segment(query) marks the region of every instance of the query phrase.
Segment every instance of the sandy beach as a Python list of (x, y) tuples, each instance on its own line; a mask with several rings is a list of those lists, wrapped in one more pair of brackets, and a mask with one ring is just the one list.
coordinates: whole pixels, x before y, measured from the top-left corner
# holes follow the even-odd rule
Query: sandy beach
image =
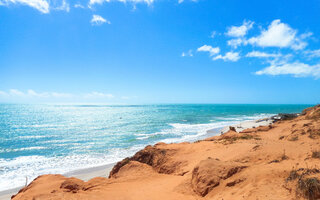
[[(107, 178), (109, 174), (113, 167), (116, 163), (112, 164), (100, 166), (82, 169), (69, 172), (63, 175), (67, 177), (73, 177), (86, 181), (96, 177), (103, 177)], [(236, 127), (238, 131), (249, 128), (256, 127), (254, 126), (268, 125), (272, 123), (272, 120), (268, 119), (247, 121), (232, 125), (232, 127)], [(228, 131), (230, 127), (228, 125), (227, 127), (221, 128), (216, 128), (208, 130), (206, 135), (201, 136), (199, 139), (205, 139), (212, 136), (217, 135), (222, 134)], [(0, 200), (6, 200), (11, 199), (11, 196), (19, 192), (19, 190), (23, 187), (18, 187), (13, 189), (2, 191), (0, 193)]]
[[(141, 150), (131, 157), (118, 162), (111, 170), (108, 178), (100, 177), (90, 178), (98, 175), (92, 172), (90, 176), (85, 170), (81, 172), (79, 178), (71, 178), (60, 175), (46, 175), (40, 176), (14, 196), (13, 200), (28, 199), (110, 199), (114, 200), (131, 199), (147, 200), (154, 199), (216, 199), (222, 200), (241, 199), (312, 199), (320, 199), (320, 171), (318, 167), (320, 156), (319, 148), (320, 130), (320, 105), (304, 110), (301, 114), (276, 120), (272, 123), (267, 119), (244, 123), (230, 127), (228, 131), (219, 136), (214, 136), (192, 143), (188, 142), (167, 144), (161, 143), (152, 146), (150, 145)], [(107, 172), (105, 167), (95, 169), (101, 174)]]
[[(106, 165), (95, 167), (78, 170), (72, 171), (63, 175), (67, 177), (74, 177), (80, 179), (84, 181), (87, 181), (93, 178), (98, 177), (102, 177), (107, 178), (109, 174), (109, 173), (114, 165), (115, 164), (109, 164), (107, 165)], [(11, 196), (19, 192), (19, 190), (23, 187), (20, 187), (16, 188), (0, 192), (0, 200), (7, 200), (11, 199)]]

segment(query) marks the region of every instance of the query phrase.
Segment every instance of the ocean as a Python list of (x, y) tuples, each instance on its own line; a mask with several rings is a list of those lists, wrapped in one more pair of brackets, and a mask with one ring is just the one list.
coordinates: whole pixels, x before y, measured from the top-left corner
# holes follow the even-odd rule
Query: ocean
[(169, 143), (187, 141), (194, 141), (217, 134), (222, 127), (248, 120), (253, 120), (268, 117), (280, 113), (291, 113), (300, 112), (305, 108), (313, 105), (256, 105), (192, 104), (140, 105), (122, 105), (118, 106), (86, 105), (33, 105), (11, 104), (0, 104), (0, 191), (22, 186), (26, 183), (26, 176), (29, 181), (42, 174), (55, 173), (63, 174), (75, 170), (104, 165), (114, 163), (133, 154), (147, 145), (162, 142)]

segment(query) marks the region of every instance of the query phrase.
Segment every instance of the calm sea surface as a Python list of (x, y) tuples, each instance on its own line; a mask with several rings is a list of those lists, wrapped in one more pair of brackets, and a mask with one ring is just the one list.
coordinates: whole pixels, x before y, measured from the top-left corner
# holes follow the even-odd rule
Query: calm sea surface
[(150, 105), (128, 106), (103, 106), (81, 105), (36, 105), (0, 104), (0, 191), (24, 185), (26, 178), (30, 181), (38, 175), (50, 173), (65, 173), (73, 170), (113, 163), (133, 154), (148, 144), (153, 144), (161, 141), (169, 143), (173, 142), (192, 141), (209, 136), (207, 130), (219, 128), (246, 120), (252, 120), (266, 117), (279, 113), (290, 113), (299, 112), (312, 105), (225, 105), (221, 104), (203, 105), (183, 105)]

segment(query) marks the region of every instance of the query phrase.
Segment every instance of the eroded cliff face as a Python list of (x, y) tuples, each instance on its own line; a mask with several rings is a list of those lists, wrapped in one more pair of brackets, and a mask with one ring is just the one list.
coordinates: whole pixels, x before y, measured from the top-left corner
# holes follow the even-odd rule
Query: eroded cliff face
[(127, 158), (116, 164), (110, 173), (109, 178), (95, 178), (85, 182), (75, 178), (67, 178), (60, 175), (48, 175), (40, 176), (14, 196), (14, 200), (23, 199), (110, 199), (114, 200), (133, 199), (145, 200), (156, 199), (222, 199), (226, 200), (247, 199), (320, 199), (320, 144), (320, 105), (303, 111), (301, 116), (294, 119), (279, 121), (270, 126), (246, 130), (241, 133), (230, 131), (223, 135), (192, 143), (168, 144), (160, 143), (153, 146), (148, 146), (131, 157)]

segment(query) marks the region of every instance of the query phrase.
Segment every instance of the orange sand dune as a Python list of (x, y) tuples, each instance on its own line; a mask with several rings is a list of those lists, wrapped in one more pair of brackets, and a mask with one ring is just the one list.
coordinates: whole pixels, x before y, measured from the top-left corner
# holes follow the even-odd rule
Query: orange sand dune
[(302, 115), (292, 120), (279, 121), (268, 127), (260, 127), (246, 130), (241, 133), (231, 131), (221, 136), (213, 137), (193, 143), (168, 144), (160, 143), (146, 148), (136, 153), (133, 157), (125, 159), (115, 165), (108, 178), (94, 178), (87, 182), (74, 178), (69, 178), (59, 175), (43, 175), (36, 179), (11, 199), (15, 200), (30, 199), (38, 200), (43, 199), (84, 199), (139, 200), (166, 200), (212, 199), (217, 200), (256, 199), (320, 199), (320, 106), (304, 110)]

